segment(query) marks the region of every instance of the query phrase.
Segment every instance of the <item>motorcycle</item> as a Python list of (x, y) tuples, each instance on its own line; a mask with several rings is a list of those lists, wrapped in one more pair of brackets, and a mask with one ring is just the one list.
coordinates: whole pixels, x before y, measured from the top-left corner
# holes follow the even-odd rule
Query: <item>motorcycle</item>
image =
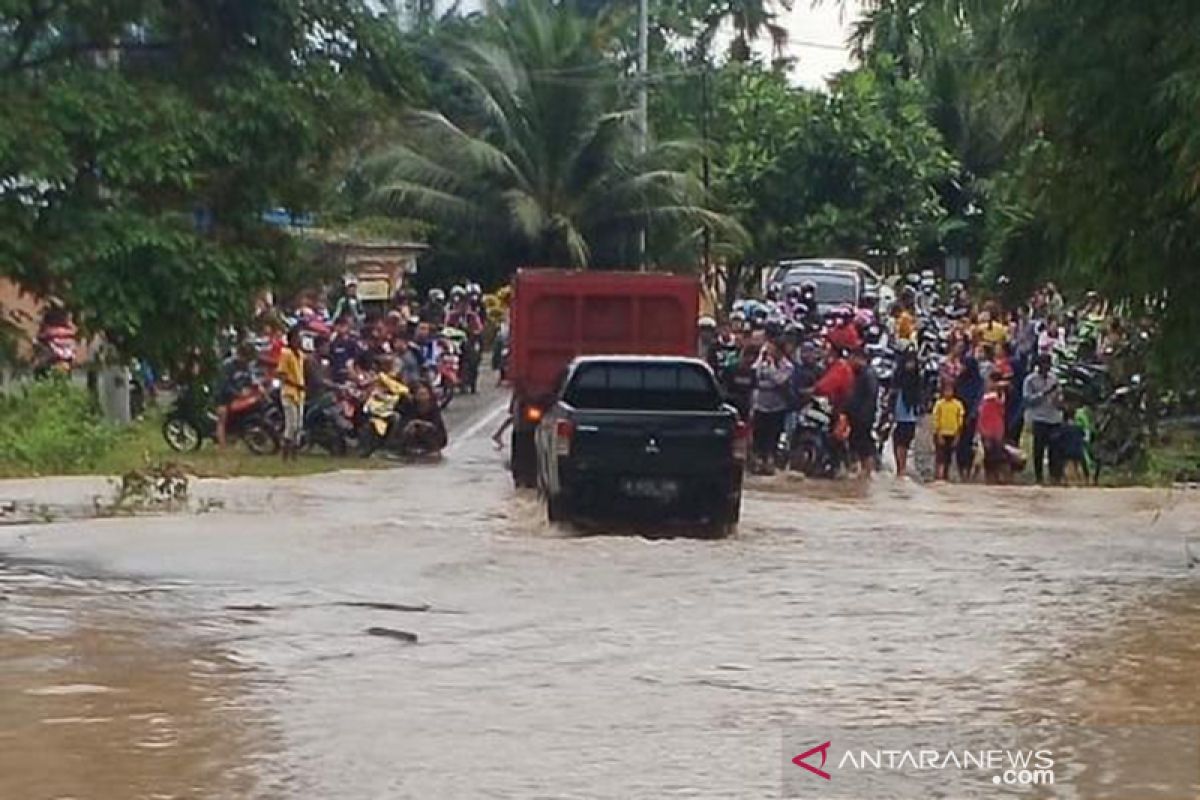
[(450, 403), (460, 383), (460, 344), (453, 338), (444, 338), (442, 344), (436, 365), (426, 368), (426, 377), (432, 387), (440, 408), (445, 409)]
[(352, 417), (347, 417), (341, 401), (337, 394), (327, 394), (308, 403), (305, 410), (304, 427), (301, 437), (300, 448), (305, 451), (317, 446), (334, 456), (339, 457), (346, 455), (351, 442), (355, 437), (355, 430)]
[[(217, 416), (207, 389), (202, 387), (183, 386), (162, 424), (162, 434), (169, 447), (178, 452), (193, 452), (199, 449), (205, 439), (216, 440)], [(269, 455), (278, 452), (280, 444), (278, 431), (269, 418), (267, 412), (272, 404), (266, 390), (260, 385), (255, 385), (247, 392), (232, 401), (229, 405), (226, 430), (228, 437), (241, 439), (252, 452), (259, 455)]]
[(396, 431), (399, 423), (398, 407), (401, 399), (399, 395), (387, 392), (380, 388), (373, 388), (367, 396), (362, 406), (362, 421), (358, 431), (359, 453), (364, 457), (368, 457), (381, 447), (386, 446)]
[(846, 460), (848, 432), (848, 426), (838, 417), (828, 399), (818, 396), (798, 412), (796, 426), (792, 436), (789, 458), (789, 468), (810, 477), (833, 478)]
[(34, 344), (34, 371), (39, 374), (47, 374), (53, 372), (67, 373), (73, 368), (77, 355), (77, 332), (74, 326), (69, 324), (43, 325), (38, 331)]
[(469, 336), (463, 343), (461, 354), (462, 372), (462, 383), (463, 389), (471, 394), (477, 394), (478, 381), (482, 359), (482, 342), (478, 336)]
[(1097, 408), (1095, 417), (1096, 421), (1093, 451), (1098, 466), (1116, 467), (1137, 461), (1145, 451), (1149, 435), (1146, 385), (1140, 375), (1133, 375), (1129, 384), (1118, 388)]

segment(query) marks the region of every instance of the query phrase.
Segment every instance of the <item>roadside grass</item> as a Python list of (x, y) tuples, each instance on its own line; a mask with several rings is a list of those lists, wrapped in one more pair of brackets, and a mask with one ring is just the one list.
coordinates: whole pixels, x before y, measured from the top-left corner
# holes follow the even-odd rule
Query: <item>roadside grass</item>
[(1192, 429), (1172, 429), (1166, 433), (1164, 442), (1150, 450), (1145, 471), (1141, 476), (1141, 481), (1157, 485), (1200, 482), (1200, 430)]
[(225, 450), (219, 450), (213, 442), (206, 440), (199, 450), (191, 453), (177, 453), (167, 445), (161, 433), (162, 412), (152, 409), (140, 420), (121, 433), (115, 446), (87, 472), (94, 474), (121, 474), (150, 465), (168, 463), (176, 464), (187, 473), (200, 477), (287, 477), (317, 474), (349, 469), (377, 469), (389, 465), (377, 459), (365, 459), (355, 456), (335, 457), (322, 452), (301, 455), (294, 461), (284, 462), (279, 455), (267, 456), (253, 454), (236, 440), (230, 442)]
[(178, 453), (167, 445), (161, 434), (163, 411), (151, 408), (144, 418), (123, 429), (92, 421), (65, 424), (60, 421), (68, 414), (87, 417), (84, 405), (72, 404), (61, 414), (44, 404), (38, 414), (11, 414), (4, 421), (15, 444), (0, 455), (0, 478), (16, 478), (67, 475), (124, 475), (130, 472), (169, 465), (198, 477), (284, 477), (310, 475), (349, 469), (376, 469), (388, 466), (386, 461), (354, 457), (334, 457), (322, 452), (302, 455), (295, 461), (285, 462), (278, 456), (259, 456), (251, 453), (240, 443), (231, 441), (226, 450), (220, 452), (210, 440), (194, 453)]
[(1161, 433), (1159, 441), (1148, 450), (1141, 463), (1128, 468), (1102, 471), (1100, 485), (1109, 487), (1142, 486), (1164, 487), (1180, 483), (1200, 483), (1200, 430), (1186, 427), (1171, 427)]

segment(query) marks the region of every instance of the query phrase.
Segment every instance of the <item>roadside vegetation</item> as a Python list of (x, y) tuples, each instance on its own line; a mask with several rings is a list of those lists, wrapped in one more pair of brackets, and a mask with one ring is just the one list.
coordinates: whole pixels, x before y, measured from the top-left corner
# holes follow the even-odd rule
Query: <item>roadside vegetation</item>
[(350, 457), (337, 458), (324, 454), (303, 455), (294, 461), (284, 462), (279, 458), (256, 456), (235, 442), (222, 452), (209, 441), (196, 453), (180, 454), (169, 449), (161, 435), (162, 415), (154, 410), (124, 429), (105, 422), (85, 389), (59, 381), (40, 381), (0, 399), (0, 478), (70, 475), (122, 475), (171, 466), (174, 470), (199, 477), (280, 477), (321, 473), (344, 469), (375, 469), (385, 462)]

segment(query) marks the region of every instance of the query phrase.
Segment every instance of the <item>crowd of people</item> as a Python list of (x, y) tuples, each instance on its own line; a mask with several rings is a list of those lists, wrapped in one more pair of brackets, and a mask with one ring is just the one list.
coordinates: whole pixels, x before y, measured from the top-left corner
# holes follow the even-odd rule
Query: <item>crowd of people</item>
[[(701, 354), (713, 368), (733, 404), (753, 428), (752, 471), (764, 475), (793, 463), (812, 407), (828, 408), (828, 429), (820, 439), (829, 443), (831, 468), (817, 473), (850, 472), (868, 476), (876, 469), (889, 438), (898, 477), (909, 475), (911, 449), (923, 429), (934, 455), (936, 479), (1006, 481), (1031, 460), (1036, 481), (1062, 481), (1068, 466), (1090, 476), (1096, 469), (1090, 445), (1095, 432), (1091, 406), (1065, 387), (1060, 376), (1067, 362), (1085, 358), (1105, 371), (1126, 336), (1125, 325), (1098, 294), (1088, 293), (1077, 307), (1070, 306), (1052, 283), (1038, 288), (1024, 303), (1006, 304), (1007, 282), (1002, 279), (988, 296), (976, 298), (963, 283), (952, 284), (944, 294), (929, 277), (909, 276), (899, 285), (894, 304), (880, 309), (877, 295), (865, 292), (857, 306), (819, 307), (812, 282), (783, 291), (773, 286), (762, 300), (739, 300), (723, 318), (701, 317)], [(1026, 429), (1031, 433), (1030, 459), (1021, 450)], [(798, 467), (807, 471), (814, 465), (807, 454)]]
[[(255, 331), (230, 333), (228, 353), (216, 385), (216, 441), (225, 447), (230, 416), (270, 384), (278, 387), (280, 451), (285, 459), (293, 459), (307, 441), (328, 442), (333, 435), (342, 439), (328, 449), (337, 450), (349, 442), (365, 455), (384, 447), (401, 452), (438, 452), (447, 444), (447, 434), (441, 411), (455, 391), (475, 392), (486, 316), (479, 284), (454, 285), (448, 292), (434, 287), (423, 299), (413, 290), (398, 292), (389, 304), (365, 303), (358, 297), (357, 280), (348, 276), (334, 297), (318, 291), (304, 292), (289, 309), (277, 307), (269, 299), (260, 305)], [(323, 437), (309, 436), (318, 425), (326, 429)]]

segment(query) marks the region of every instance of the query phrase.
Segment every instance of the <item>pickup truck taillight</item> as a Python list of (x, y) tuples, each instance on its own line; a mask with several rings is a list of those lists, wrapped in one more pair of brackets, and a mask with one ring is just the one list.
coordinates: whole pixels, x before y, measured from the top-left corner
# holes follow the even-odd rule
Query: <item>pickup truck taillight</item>
[(732, 454), (735, 461), (744, 463), (747, 459), (748, 455), (750, 438), (750, 426), (741, 420), (738, 420), (735, 425), (732, 443)]
[(575, 426), (572, 421), (564, 419), (556, 420), (554, 438), (556, 456), (562, 457), (570, 455), (572, 439), (575, 432)]

